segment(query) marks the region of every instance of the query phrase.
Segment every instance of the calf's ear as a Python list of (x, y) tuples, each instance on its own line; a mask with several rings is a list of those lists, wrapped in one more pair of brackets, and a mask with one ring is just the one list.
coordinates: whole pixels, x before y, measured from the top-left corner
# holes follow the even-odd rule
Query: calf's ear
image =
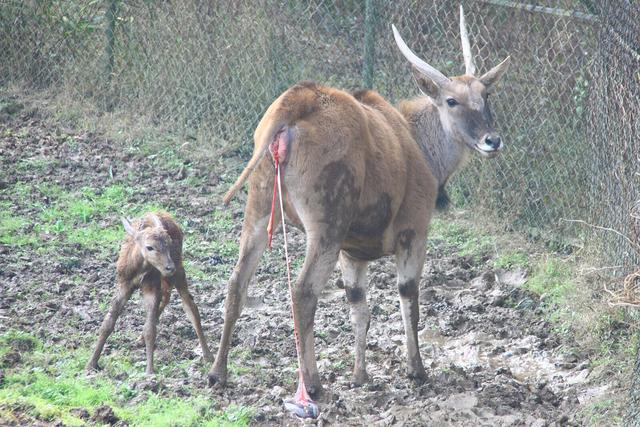
[(128, 234), (132, 237), (135, 238), (137, 234), (130, 222), (130, 221), (123, 217), (124, 218), (121, 218), (122, 223), (127, 233)]

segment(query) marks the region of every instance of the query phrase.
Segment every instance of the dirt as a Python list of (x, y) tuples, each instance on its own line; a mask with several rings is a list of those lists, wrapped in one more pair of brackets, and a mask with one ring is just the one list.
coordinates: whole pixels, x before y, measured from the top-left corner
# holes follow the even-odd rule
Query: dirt
[[(449, 246), (430, 246), (421, 284), (420, 348), (429, 379), (420, 385), (405, 377), (404, 337), (392, 259), (383, 259), (370, 264), (368, 298), (372, 315), (367, 354), (370, 383), (354, 388), (351, 384), (353, 337), (345, 293), (336, 286), (337, 272), (333, 275), (320, 300), (316, 320), (316, 353), (325, 393), (320, 402), (321, 418), (308, 424), (328, 425), (477, 426), (536, 426), (577, 424), (574, 417), (578, 408), (600, 392), (586, 386), (592, 369), (583, 355), (569, 351), (544, 318), (538, 298), (522, 289), (527, 270), (493, 270), (487, 259), (474, 260), (453, 256)], [(149, 158), (118, 149), (118, 144), (99, 135), (53, 125), (37, 110), (23, 110), (0, 126), (0, 130), (12, 129), (12, 135), (29, 135), (23, 138), (10, 137), (0, 140), (1, 182), (4, 188), (48, 180), (72, 191), (84, 186), (103, 187), (108, 182), (137, 187), (133, 203), (154, 200), (168, 207), (178, 217), (187, 218), (188, 235), (208, 234), (208, 223), (204, 216), (220, 208), (220, 196), (226, 189), (219, 175), (235, 175), (234, 171), (213, 171), (206, 160), (191, 162), (179, 171), (153, 163)], [(221, 410), (231, 404), (255, 407), (253, 425), (298, 425), (302, 422), (283, 411), (282, 400), (292, 396), (296, 385), (295, 354), (281, 250), (277, 256), (263, 258), (251, 288), (249, 301), (237, 325), (233, 340), (235, 360), (226, 389), (207, 389), (206, 366), (199, 358), (197, 341), (175, 295), (160, 321), (156, 367), (178, 360), (192, 360), (182, 377), (147, 380), (120, 378), (136, 389), (181, 396), (205, 390)], [(0, 245), (0, 332), (13, 328), (34, 332), (47, 345), (56, 344), (72, 349), (91, 345), (104, 315), (99, 303), (110, 301), (113, 290), (115, 250), (110, 258), (74, 245), (62, 245), (54, 256), (39, 257), (35, 251)], [(214, 352), (221, 332), (226, 284), (223, 280), (209, 281), (191, 280), (191, 289), (202, 316), (205, 331)], [(118, 346), (127, 346), (136, 369), (143, 371), (144, 350), (134, 345), (145, 319), (139, 304), (132, 303), (115, 328), (127, 334), (109, 341), (105, 354), (117, 354)], [(236, 260), (212, 252), (194, 260), (207, 267), (224, 265), (230, 273)], [(230, 208), (237, 223), (233, 230), (215, 238), (238, 241), (243, 206), (238, 202)], [(45, 160), (46, 166), (36, 171), (13, 172), (15, 164), (30, 157)], [(304, 253), (304, 235), (292, 229), (290, 236), (291, 251), (298, 260)], [(113, 423), (117, 421), (108, 407), (92, 415), (98, 422)], [(34, 218), (37, 210), (15, 202), (13, 213)], [(204, 185), (191, 186), (183, 179), (187, 174), (204, 177)], [(274, 247), (282, 248), (281, 236), (275, 236)], [(47, 205), (38, 193), (29, 196)], [(112, 225), (118, 222), (118, 212), (113, 212)]]
[(102, 425), (106, 424), (109, 425), (113, 425), (117, 423), (118, 419), (113, 410), (110, 406), (106, 405), (102, 405), (97, 408), (96, 409), (92, 419), (97, 423)]

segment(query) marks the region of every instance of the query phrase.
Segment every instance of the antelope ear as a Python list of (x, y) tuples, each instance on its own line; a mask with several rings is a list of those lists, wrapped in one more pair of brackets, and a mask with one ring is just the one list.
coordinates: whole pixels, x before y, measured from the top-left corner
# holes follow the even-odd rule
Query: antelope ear
[(153, 222), (155, 227), (159, 227), (162, 228), (163, 226), (163, 225), (160, 219), (157, 214), (153, 213), (150, 216)]
[(488, 87), (494, 84), (499, 80), (509, 67), (510, 61), (510, 56), (509, 56), (499, 64), (481, 76), (479, 80), (486, 86)]
[(437, 99), (440, 93), (440, 86), (433, 80), (425, 74), (420, 71), (416, 66), (412, 66), (412, 70), (413, 76), (421, 92), (434, 100)]
[(137, 232), (134, 229), (130, 222), (130, 221), (123, 217), (122, 216), (121, 220), (124, 227), (127, 233), (128, 234), (132, 237), (134, 238), (137, 236)]

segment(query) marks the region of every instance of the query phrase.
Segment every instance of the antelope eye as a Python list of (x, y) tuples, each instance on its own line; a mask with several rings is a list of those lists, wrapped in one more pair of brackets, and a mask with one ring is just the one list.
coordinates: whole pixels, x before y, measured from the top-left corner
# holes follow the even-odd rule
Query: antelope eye
[(449, 107), (454, 107), (459, 104), (456, 100), (452, 98), (448, 98), (446, 101)]
[(146, 248), (148, 251), (152, 251), (155, 249), (151, 246), (146, 246)]

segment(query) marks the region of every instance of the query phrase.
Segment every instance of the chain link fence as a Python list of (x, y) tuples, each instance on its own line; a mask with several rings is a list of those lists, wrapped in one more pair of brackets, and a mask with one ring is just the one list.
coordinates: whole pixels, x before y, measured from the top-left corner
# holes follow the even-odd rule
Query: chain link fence
[[(249, 156), (253, 130), (265, 110), (280, 93), (299, 80), (312, 80), (350, 90), (371, 86), (393, 102), (417, 94), (408, 65), (395, 46), (389, 24), (394, 23), (414, 51), (448, 76), (464, 73), (458, 26), (458, 1), (402, 0), (390, 3), (377, 0), (245, 1), (189, 1), (112, 0), (92, 1), (0, 1), (0, 85), (7, 87), (63, 92), (90, 101), (102, 109), (122, 111), (147, 118), (168, 131), (193, 134), (217, 153)], [(637, 262), (630, 244), (620, 235), (573, 221), (578, 220), (628, 234), (630, 208), (639, 199), (640, 163), (638, 144), (640, 140), (640, 4), (632, 0), (549, 0), (543, 1), (463, 0), (476, 63), (481, 73), (511, 54), (513, 63), (492, 100), (495, 119), (508, 148), (495, 162), (476, 159), (452, 182), (451, 195), (456, 203), (500, 221), (534, 238), (541, 237), (563, 249), (587, 243), (602, 254), (603, 263), (629, 267)]]

